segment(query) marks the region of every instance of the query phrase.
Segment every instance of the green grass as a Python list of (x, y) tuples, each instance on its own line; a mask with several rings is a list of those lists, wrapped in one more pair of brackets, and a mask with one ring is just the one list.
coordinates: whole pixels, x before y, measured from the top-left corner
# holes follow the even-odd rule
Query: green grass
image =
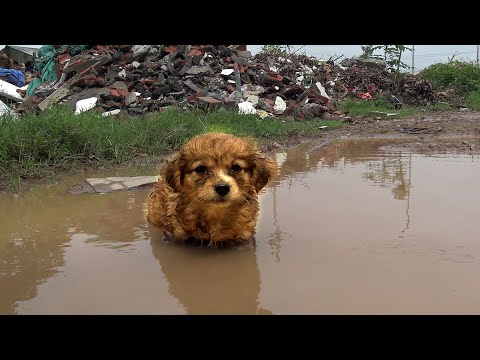
[(446, 90), (453, 89), (458, 96), (465, 100), (468, 107), (474, 110), (480, 110), (480, 67), (472, 62), (460, 61), (450, 61), (452, 62), (433, 64), (422, 71), (417, 75), (421, 78), (429, 80), (437, 90)]
[(468, 95), (466, 99), (468, 107), (471, 109), (475, 110), (479, 110), (480, 108), (480, 91), (473, 91)]
[(10, 182), (10, 186), (18, 191), (22, 179), (40, 177), (60, 171), (74, 168), (81, 164), (118, 164), (135, 158), (159, 155), (175, 150), (194, 135), (206, 132), (220, 131), (242, 136), (248, 136), (260, 140), (278, 141), (294, 133), (300, 135), (314, 135), (323, 131), (318, 128), (324, 124), (331, 128), (341, 126), (342, 122), (314, 120), (307, 122), (283, 121), (267, 118), (262, 120), (254, 115), (239, 115), (234, 112), (221, 111), (209, 114), (171, 109), (158, 113), (151, 113), (141, 117), (103, 117), (97, 112), (87, 112), (75, 115), (66, 107), (58, 105), (37, 115), (29, 114), (17, 119), (6, 116), (0, 118), (0, 182)]
[(435, 112), (436, 111), (446, 111), (453, 110), (453, 107), (450, 105), (446, 103), (434, 103), (436, 104), (431, 104), (427, 105), (422, 108), (417, 108), (418, 111), (430, 112), (431, 111)]
[(473, 62), (457, 61), (453, 61), (446, 63), (440, 63), (434, 64), (421, 71), (418, 75), (421, 78), (430, 81), (437, 90), (446, 90), (452, 88), (457, 90), (466, 95), (473, 91), (480, 91), (480, 67), (476, 66)]
[(453, 110), (451, 106), (445, 103), (440, 103), (430, 104), (423, 106), (404, 106), (400, 109), (396, 109), (390, 104), (384, 101), (380, 100), (361, 101), (348, 99), (342, 101), (340, 104), (340, 110), (347, 112), (351, 116), (357, 116), (368, 115), (372, 111), (376, 111), (399, 114), (395, 118), (408, 116), (424, 112), (446, 111)]
[(400, 109), (395, 109), (393, 106), (386, 102), (381, 100), (376, 100), (362, 101), (346, 99), (340, 103), (340, 110), (347, 112), (351, 116), (357, 116), (368, 115), (372, 111), (378, 111), (390, 113), (398, 113), (398, 117), (406, 116), (411, 115), (417, 112), (418, 110), (417, 108), (409, 107), (405, 107), (405, 106)]

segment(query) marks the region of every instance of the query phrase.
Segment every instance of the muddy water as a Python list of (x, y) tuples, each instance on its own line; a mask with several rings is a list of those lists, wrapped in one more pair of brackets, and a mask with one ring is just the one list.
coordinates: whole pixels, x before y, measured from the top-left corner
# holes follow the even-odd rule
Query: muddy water
[[(0, 314), (375, 314), (480, 314), (480, 233), (478, 180), (480, 176), (480, 158), (469, 156), (424, 156), (383, 148), (389, 143), (376, 140), (335, 143), (325, 147), (307, 144), (275, 154), (280, 165), (279, 175), (261, 195), (261, 209), (255, 244), (240, 248), (223, 250), (187, 247), (165, 242), (157, 229), (147, 226), (144, 215), (145, 205), (150, 189), (106, 194), (68, 194), (68, 187), (84, 178), (103, 174), (88, 174), (78, 178), (69, 178), (53, 186), (35, 188), (18, 197), (0, 194)], [(128, 171), (120, 171), (109, 176), (135, 175)], [(155, 168), (142, 174), (156, 174)]]

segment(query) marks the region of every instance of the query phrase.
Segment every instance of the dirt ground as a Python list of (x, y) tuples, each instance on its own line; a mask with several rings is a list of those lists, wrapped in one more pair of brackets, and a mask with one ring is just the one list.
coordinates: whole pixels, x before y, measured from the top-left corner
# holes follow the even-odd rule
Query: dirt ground
[[(399, 143), (393, 147), (416, 152), (422, 154), (448, 153), (453, 154), (480, 154), (480, 111), (468, 111), (464, 112), (436, 112), (389, 120), (359, 120), (345, 127), (331, 130), (319, 137), (327, 143), (335, 140), (350, 139), (373, 138), (399, 139)], [(293, 136), (279, 145), (290, 146), (309, 139), (300, 139)], [(272, 150), (276, 145), (271, 144), (264, 146), (265, 150)]]

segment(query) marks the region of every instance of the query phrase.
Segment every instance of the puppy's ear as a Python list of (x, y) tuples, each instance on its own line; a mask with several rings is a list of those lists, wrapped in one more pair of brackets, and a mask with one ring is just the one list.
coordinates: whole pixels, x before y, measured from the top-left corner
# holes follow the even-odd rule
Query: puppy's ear
[(259, 192), (270, 180), (272, 176), (276, 173), (277, 169), (277, 163), (275, 159), (267, 157), (261, 153), (257, 153), (255, 158), (253, 162), (253, 169), (252, 182), (257, 192)]
[(181, 166), (181, 161), (178, 155), (172, 159), (167, 162), (164, 166), (162, 170), (166, 183), (176, 192), (179, 192), (181, 188), (181, 175), (182, 171)]

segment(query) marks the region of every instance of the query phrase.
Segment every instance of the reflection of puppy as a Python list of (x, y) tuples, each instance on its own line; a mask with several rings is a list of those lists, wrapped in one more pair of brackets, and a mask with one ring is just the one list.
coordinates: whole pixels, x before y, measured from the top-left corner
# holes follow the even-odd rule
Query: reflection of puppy
[(188, 314), (231, 314), (262, 315), (273, 314), (269, 310), (261, 307), (259, 300), (261, 285), (259, 270), (257, 266), (255, 248), (252, 243), (238, 247), (233, 251), (225, 251), (221, 249), (208, 249), (200, 247), (185, 246), (162, 240), (161, 229), (150, 226), (151, 245), (154, 257), (158, 260), (169, 287), (169, 293), (177, 299), (184, 307)]
[(211, 245), (217, 245), (236, 242), (247, 241), (252, 238), (256, 224), (259, 207), (257, 193), (267, 184), (277, 167), (275, 160), (267, 158), (261, 154), (252, 142), (230, 135), (219, 133), (210, 133), (197, 136), (190, 140), (180, 151), (163, 169), (163, 174), (149, 198), (147, 219), (150, 223), (162, 227), (176, 239), (182, 241), (191, 238), (207, 242)]

